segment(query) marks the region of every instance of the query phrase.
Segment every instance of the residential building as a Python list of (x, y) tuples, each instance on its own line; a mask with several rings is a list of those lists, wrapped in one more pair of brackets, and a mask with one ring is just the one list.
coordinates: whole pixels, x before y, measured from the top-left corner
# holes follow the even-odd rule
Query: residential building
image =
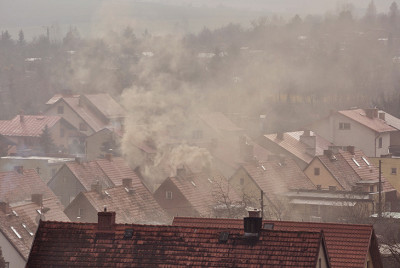
[(361, 150), (369, 157), (377, 157), (388, 154), (390, 147), (396, 148), (400, 143), (400, 119), (397, 118), (383, 111), (374, 108), (372, 109), (354, 109), (332, 112), (329, 116), (318, 121), (310, 125), (309, 128), (332, 143), (338, 146), (345, 146), (352, 145)]
[(26, 157), (20, 156), (6, 156), (0, 158), (0, 171), (10, 171), (14, 170), (16, 166), (21, 166), (25, 169), (35, 169), (38, 174), (41, 178), (46, 184), (56, 173), (62, 166), (66, 162), (74, 161), (74, 158), (47, 157), (39, 156), (30, 156)]
[(62, 117), (76, 128), (87, 136), (89, 136), (107, 127), (116, 131), (120, 131), (123, 127), (123, 122), (125, 113), (121, 106), (110, 96), (107, 94), (102, 93), (100, 94), (96, 94), (74, 95), (70, 94), (62, 95), (58, 94), (54, 96), (46, 103), (47, 107), (45, 114), (48, 115), (54, 115)]
[(57, 148), (55, 148), (59, 151), (70, 153), (80, 153), (82, 150), (82, 140), (80, 135), (76, 128), (63, 119), (59, 116), (29, 115), (24, 115), (20, 114), (10, 120), (4, 120), (0, 121), (0, 134), (7, 138), (16, 144), (16, 153), (22, 155), (30, 155), (39, 153), (43, 154), (45, 153), (41, 147), (40, 142), (40, 138), (46, 126), (47, 126), (52, 139)]
[[(379, 199), (379, 171), (362, 151), (356, 149), (352, 146), (348, 146), (346, 152), (333, 146), (330, 150), (326, 150), (323, 155), (316, 156), (304, 171), (310, 180), (320, 189), (335, 189), (349, 192), (354, 191), (358, 192), (369, 193), (374, 202), (374, 207), (371, 214), (377, 211)], [(381, 191), (383, 204), (381, 209), (389, 211), (396, 205), (397, 201), (395, 188), (382, 175), (382, 187)]]
[(118, 133), (108, 128), (103, 129), (94, 133), (86, 138), (86, 143), (85, 141), (86, 149), (86, 160), (91, 161), (100, 158), (104, 158), (109, 152), (115, 156), (120, 155), (119, 144), (121, 137)]
[(369, 158), (373, 164), (374, 166), (379, 167), (379, 161), (381, 161), (381, 170), (382, 174), (390, 183), (397, 191), (398, 196), (400, 192), (400, 158), (396, 156), (390, 154), (382, 157), (373, 158)]
[(107, 154), (105, 159), (99, 159), (92, 161), (86, 161), (80, 158), (76, 158), (77, 161), (65, 163), (48, 183), (48, 185), (59, 198), (64, 206), (68, 206), (75, 197), (81, 192), (91, 191), (93, 185), (100, 185), (102, 189), (113, 188), (111, 187), (122, 185), (123, 179), (128, 178), (134, 179), (135, 183), (140, 181), (136, 174), (128, 165), (122, 157), (114, 157), (110, 154)]
[[(306, 232), (323, 231), (326, 241), (326, 245), (332, 268), (361, 267), (372, 267), (377, 268), (383, 267), (379, 250), (378, 241), (372, 225), (347, 224), (307, 222), (279, 221), (263, 220), (262, 225), (264, 229), (280, 230), (285, 231), (301, 231)], [(224, 219), (202, 218), (196, 218), (174, 217), (173, 226), (186, 226), (202, 228), (226, 228), (228, 229), (235, 228), (241, 229), (242, 221), (239, 219)]]
[(134, 185), (132, 178), (125, 178), (122, 186), (117, 186), (103, 190), (100, 185), (94, 185), (92, 191), (82, 192), (66, 207), (65, 212), (68, 217), (73, 221), (82, 222), (97, 222), (97, 213), (105, 208), (117, 212), (116, 221), (118, 223), (160, 224), (167, 224), (171, 222), (171, 218), (167, 214), (156, 201), (150, 192), (140, 181), (136, 180)]
[(219, 171), (215, 170), (196, 172), (192, 172), (186, 167), (182, 167), (177, 170), (176, 176), (168, 177), (153, 194), (158, 203), (172, 216), (178, 215), (195, 216), (215, 217), (230, 216), (243, 216), (244, 206), (241, 197), (234, 190), (230, 188), (227, 180)]
[(270, 160), (266, 161), (254, 161), (243, 164), (241, 166), (229, 180), (229, 184), (241, 194), (250, 205), (255, 206), (260, 204), (260, 195), (265, 200), (265, 204), (263, 212), (265, 217), (281, 219), (290, 216), (290, 212), (288, 209), (288, 205), (284, 194), (291, 189), (315, 189), (314, 185), (307, 177), (293, 159), (285, 157), (274, 156), (270, 156)]
[(288, 157), (294, 159), (298, 166), (303, 169), (310, 163), (314, 156), (322, 154), (324, 150), (328, 149), (328, 147), (333, 145), (333, 144), (315, 133), (306, 129), (305, 131), (300, 131), (280, 133), (264, 135), (258, 139), (259, 144), (270, 151), (274, 154), (279, 155), (283, 155)]
[(138, 267), (158, 267), (162, 266), (193, 267), (293, 267), (331, 267), (323, 232), (266, 230), (261, 228), (261, 218), (255, 216), (245, 217), (244, 222), (244, 228), (208, 228), (155, 225), (115, 224), (116, 212), (98, 212), (98, 223), (70, 223), (45, 221), (41, 222), (28, 260), (27, 267), (55, 267), (63, 265), (70, 267), (117, 267), (121, 266)]

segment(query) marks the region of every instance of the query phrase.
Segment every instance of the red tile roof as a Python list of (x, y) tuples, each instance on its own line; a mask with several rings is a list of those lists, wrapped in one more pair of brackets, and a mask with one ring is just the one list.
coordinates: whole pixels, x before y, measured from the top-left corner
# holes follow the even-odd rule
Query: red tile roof
[[(325, 243), (321, 232), (297, 232), (266, 230), (261, 231), (260, 236), (258, 240), (243, 238), (243, 230), (237, 229), (203, 228), (192, 227), (137, 225), (133, 224), (115, 225), (112, 231), (102, 231), (97, 228), (97, 224), (67, 223), (56, 222), (41, 222), (28, 260), (27, 267), (57, 267), (61, 266), (78, 267), (209, 267), (316, 267), (321, 244)], [(220, 242), (219, 238), (222, 231), (229, 232), (227, 242)], [(125, 230), (130, 230), (132, 237), (124, 238)]]
[[(149, 191), (141, 184), (132, 186), (134, 193), (128, 193), (129, 190), (123, 186), (119, 186), (107, 189), (107, 194), (104, 193), (100, 194), (96, 191), (92, 191), (79, 194), (83, 195), (97, 212), (103, 211), (105, 205), (109, 211), (116, 211), (116, 223), (141, 223), (139, 224), (148, 223), (157, 224), (164, 223), (170, 223), (171, 220), (157, 202)], [(82, 201), (79, 196), (68, 206), (70, 207), (74, 206), (74, 203)]]
[(88, 162), (84, 162), (80, 163), (76, 162), (69, 162), (65, 164), (65, 165), (74, 175), (87, 191), (91, 190), (91, 187), (93, 184), (100, 183), (103, 187), (108, 188), (114, 186), (112, 181), (106, 176), (99, 166), (96, 161), (92, 161)]
[[(39, 137), (42, 133), (42, 132), (46, 125), (50, 128), (56, 124), (62, 117), (56, 116), (32, 115), (19, 115), (10, 120), (4, 120), (0, 121), (0, 134), (6, 136), (12, 136), (16, 137), (20, 136)], [(21, 121), (21, 117), (23, 117), (23, 121)]]
[[(377, 181), (379, 176), (379, 171), (368, 158), (361, 150), (355, 150), (354, 155), (347, 151), (340, 150), (334, 154), (335, 158), (334, 161), (325, 155), (315, 157), (320, 160), (329, 171), (336, 179), (343, 188), (345, 190), (352, 190), (352, 186), (356, 186), (357, 182), (373, 181)], [(395, 189), (386, 178), (382, 176), (383, 188), (382, 190), (386, 192), (389, 191), (394, 191)]]
[[(263, 224), (273, 224), (273, 229), (283, 231), (306, 231), (313, 232), (322, 230), (324, 233), (328, 254), (333, 268), (356, 267), (365, 267), (369, 249), (373, 258), (373, 263), (374, 267), (382, 267), (378, 246), (372, 225), (341, 224), (335, 223), (296, 222), (263, 220)], [(242, 228), (243, 221), (239, 219), (226, 219), (175, 217), (173, 223), (176, 226), (182, 226), (218, 228)]]
[(31, 194), (43, 194), (43, 198), (50, 198), (55, 197), (54, 193), (50, 190), (37, 173), (35, 169), (25, 169), (22, 174), (15, 171), (4, 172), (0, 172), (0, 200), (10, 203), (22, 202), (27, 200), (31, 200)]
[(208, 172), (201, 172), (193, 173), (189, 172), (186, 175), (173, 177), (168, 178), (179, 190), (182, 194), (202, 216), (214, 216), (214, 209), (219, 205), (229, 205), (227, 204), (222, 204), (223, 199), (221, 195), (227, 195), (232, 205), (237, 205), (241, 204), (242, 199), (231, 187), (230, 189), (227, 179), (222, 174), (215, 170), (210, 173)]
[(371, 129), (375, 131), (380, 133), (384, 132), (397, 131), (397, 129), (393, 127), (388, 124), (383, 120), (378, 118), (371, 118), (367, 116), (365, 110), (363, 109), (351, 109), (353, 110), (348, 110), (338, 111), (338, 113), (347, 117)]
[[(295, 132), (289, 132), (283, 133), (283, 138), (281, 139), (277, 138), (277, 134), (272, 134), (264, 135), (264, 137), (282, 148), (293, 155), (307, 163), (311, 162), (314, 156), (307, 153), (307, 149), (309, 146), (304, 143), (300, 142), (300, 137), (303, 133), (303, 131), (297, 131)], [(323, 138), (315, 133), (311, 132), (311, 136), (316, 136), (316, 146), (315, 155), (319, 155), (323, 154), (323, 151), (333, 144)]]
[(120, 105), (108, 94), (104, 93), (100, 93), (98, 94), (88, 94), (84, 95), (85, 98), (102, 113), (106, 117), (110, 119), (113, 118), (119, 118), (124, 117), (125, 112), (124, 111)]
[(255, 163), (248, 163), (241, 165), (247, 173), (267, 196), (272, 196), (279, 193), (283, 193), (291, 189), (315, 189), (314, 185), (308, 177), (307, 177), (292, 158), (285, 158), (281, 161), (277, 160), (262, 161)]

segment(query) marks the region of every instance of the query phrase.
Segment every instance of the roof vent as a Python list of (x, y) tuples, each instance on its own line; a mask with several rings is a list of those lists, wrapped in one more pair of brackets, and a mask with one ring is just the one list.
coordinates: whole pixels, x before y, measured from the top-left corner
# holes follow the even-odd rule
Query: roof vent
[(219, 243), (227, 243), (227, 242), (229, 238), (229, 232), (221, 232), (219, 238)]
[(129, 239), (133, 237), (133, 229), (125, 229), (124, 234), (124, 239)]

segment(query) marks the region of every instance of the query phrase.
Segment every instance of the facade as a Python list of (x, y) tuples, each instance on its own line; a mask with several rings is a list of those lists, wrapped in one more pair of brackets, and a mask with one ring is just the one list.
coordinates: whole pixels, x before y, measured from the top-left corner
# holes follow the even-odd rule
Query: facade
[(264, 216), (269, 218), (280, 219), (288, 217), (290, 213), (286, 198), (284, 194), (291, 189), (315, 189), (314, 184), (305, 175), (293, 159), (282, 157), (271, 156), (270, 161), (255, 161), (243, 164), (229, 180), (229, 184), (253, 206), (258, 206), (260, 202), (261, 191), (263, 191), (264, 204)]
[(100, 158), (104, 158), (107, 153), (111, 153), (111, 154), (115, 155), (119, 154), (119, 148), (118, 148), (120, 137), (113, 131), (107, 128), (105, 128), (87, 137), (86, 138), (86, 159), (89, 161), (94, 160)]
[(379, 160), (381, 160), (381, 168), (382, 174), (391, 184), (396, 190), (399, 194), (400, 192), (400, 158), (393, 156), (389, 155), (384, 157), (370, 158), (371, 162), (375, 165), (373, 166), (379, 167)]
[[(290, 231), (323, 231), (326, 241), (327, 250), (330, 260), (332, 268), (361, 267), (370, 267), (379, 268), (383, 267), (379, 250), (378, 241), (372, 225), (345, 224), (331, 223), (302, 222), (288, 221), (280, 221), (262, 220), (263, 228), (268, 229)], [(174, 217), (173, 226), (188, 226), (202, 228), (210, 227), (217, 228), (242, 228), (242, 220), (238, 219), (223, 219), (201, 218), (196, 218)]]
[(388, 154), (391, 146), (395, 147), (400, 141), (398, 137), (399, 135), (400, 120), (384, 112), (374, 108), (375, 109), (359, 109), (345, 110), (332, 113), (326, 118), (320, 120), (309, 126), (311, 130), (315, 132), (337, 146), (347, 146), (351, 145), (363, 151), (368, 157), (377, 157)]
[(48, 222), (41, 222), (28, 260), (27, 267), (55, 267), (63, 265), (70, 267), (86, 267), (90, 266), (103, 267), (127, 266), (132, 267), (165, 267), (170, 266), (185, 267), (271, 267), (275, 266), (284, 267), (309, 267), (322, 268), (331, 267), (323, 232), (319, 231), (312, 232), (267, 230), (261, 228), (261, 218), (254, 216), (247, 217), (243, 221), (244, 228), (217, 228), (209, 227), (205, 228), (157, 225), (115, 224), (116, 212), (99, 212), (97, 223), (88, 224), (78, 223)]

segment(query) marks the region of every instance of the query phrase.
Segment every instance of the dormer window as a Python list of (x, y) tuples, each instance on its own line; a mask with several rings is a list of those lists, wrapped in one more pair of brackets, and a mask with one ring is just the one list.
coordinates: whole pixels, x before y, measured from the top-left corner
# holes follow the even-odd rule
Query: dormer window
[(172, 198), (172, 191), (166, 191), (166, 199), (167, 199), (171, 200)]

